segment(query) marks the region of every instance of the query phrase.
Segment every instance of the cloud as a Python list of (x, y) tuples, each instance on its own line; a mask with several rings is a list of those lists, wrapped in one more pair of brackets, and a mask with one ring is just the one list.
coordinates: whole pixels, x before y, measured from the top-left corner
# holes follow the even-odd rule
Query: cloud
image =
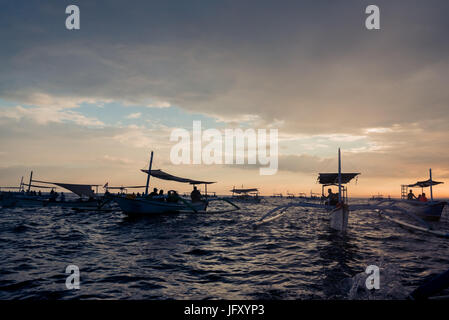
[(19, 120), (23, 118), (31, 119), (39, 124), (43, 125), (47, 124), (51, 122), (61, 123), (66, 122), (72, 122), (82, 126), (102, 126), (105, 124), (103, 122), (91, 117), (87, 117), (80, 113), (70, 110), (61, 109), (48, 107), (36, 107), (26, 108), (21, 106), (17, 106), (13, 108), (6, 108), (0, 111), (0, 118), (8, 118), (12, 119)]
[(141, 117), (142, 113), (138, 112), (136, 113), (132, 113), (125, 117), (128, 119), (137, 119)]
[[(0, 97), (18, 107), (0, 107), (0, 121), (4, 127), (29, 125), (34, 131), (22, 127), (3, 134), (16, 144), (1, 140), (8, 149), (26, 159), (29, 154), (16, 146), (26, 144), (33, 150), (33, 144), (25, 139), (40, 135), (45, 139), (49, 129), (59, 138), (57, 146), (69, 153), (67, 140), (97, 160), (95, 144), (86, 149), (78, 139), (91, 139), (72, 126), (87, 126), (100, 131), (86, 131), (92, 134), (108, 133), (103, 142), (110, 146), (119, 144), (123, 153), (152, 148), (168, 149), (168, 127), (106, 127), (102, 118), (84, 114), (80, 106), (84, 103), (103, 106), (104, 115), (108, 114), (108, 103), (155, 108), (178, 107), (194, 114), (209, 115), (226, 126), (248, 126), (256, 128), (278, 128), (282, 140), (290, 139), (291, 144), (280, 159), (280, 170), (299, 173), (319, 169), (330, 158), (327, 154), (339, 145), (344, 146), (345, 161), (359, 164), (365, 175), (383, 178), (417, 176), (430, 165), (443, 175), (449, 175), (447, 143), (449, 116), (448, 110), (449, 44), (447, 40), (449, 1), (435, 0), (430, 4), (419, 0), (399, 1), (378, 0), (376, 4), (381, 8), (381, 31), (371, 32), (364, 29), (364, 9), (371, 1), (264, 1), (216, 2), (196, 0), (185, 2), (136, 1), (131, 5), (112, 0), (80, 3), (82, 22), (80, 31), (68, 32), (61, 23), (66, 3), (60, 2), (42, 4), (38, 0), (6, 7), (0, 13), (0, 20), (9, 28), (0, 28), (1, 50)], [(60, 153), (39, 144), (41, 152)], [(121, 157), (107, 150), (111, 157)], [(35, 127), (46, 123), (47, 128)]]
[[(211, 115), (223, 120), (244, 119), (269, 124), (276, 118), (284, 131), (299, 133), (359, 133), (367, 129), (445, 117), (449, 92), (445, 89), (449, 68), (447, 36), (446, 1), (434, 1), (433, 6), (417, 1), (404, 3), (379, 0), (378, 4), (382, 9), (382, 30), (375, 33), (363, 29), (364, 9), (368, 1), (337, 3), (325, 1), (317, 3), (286, 1), (281, 4), (265, 1), (226, 4), (194, 1), (188, 5), (179, 2), (171, 5), (150, 1), (143, 1), (130, 6), (111, 1), (83, 5), (83, 26), (77, 34), (53, 27), (63, 11), (63, 4), (41, 6), (32, 2), (26, 12), (10, 7), (2, 13), (2, 18), (13, 27), (1, 31), (0, 35), (8, 40), (2, 53), (3, 69), (0, 78), (0, 96), (19, 103), (40, 99), (41, 104), (62, 105), (66, 96), (76, 100), (65, 102), (73, 106), (77, 100), (88, 99), (93, 101), (114, 100), (124, 104), (157, 107), (179, 106), (187, 110)], [(30, 23), (24, 26), (19, 22), (29, 19)], [(37, 41), (36, 35), (46, 33)], [(12, 39), (6, 33), (16, 35)]]

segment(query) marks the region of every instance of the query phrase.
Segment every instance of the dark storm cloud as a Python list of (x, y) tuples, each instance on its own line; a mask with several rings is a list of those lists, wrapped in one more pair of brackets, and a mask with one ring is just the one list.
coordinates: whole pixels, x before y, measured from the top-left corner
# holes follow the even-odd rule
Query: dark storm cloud
[[(36, 94), (83, 99), (116, 100), (127, 103), (150, 104), (154, 101), (167, 101), (180, 107), (233, 120), (248, 114), (258, 115), (262, 122), (284, 121), (284, 130), (307, 133), (322, 132), (357, 132), (368, 127), (389, 126), (424, 119), (432, 120), (447, 116), (447, 103), (449, 96), (446, 86), (449, 68), (448, 19), (449, 5), (448, 1), (374, 1), (381, 9), (381, 31), (367, 31), (364, 27), (364, 8), (373, 1), (190, 1), (49, 1), (5, 2), (0, 15), (0, 37), (2, 45), (0, 52), (0, 97), (13, 101), (34, 104)], [(65, 30), (65, 6), (73, 3), (79, 5), (81, 12), (81, 29), (76, 31)]]

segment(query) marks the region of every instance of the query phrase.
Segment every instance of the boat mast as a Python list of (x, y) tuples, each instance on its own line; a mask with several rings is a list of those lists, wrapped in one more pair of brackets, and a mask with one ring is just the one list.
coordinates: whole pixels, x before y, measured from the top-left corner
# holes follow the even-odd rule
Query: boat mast
[(31, 186), (32, 181), (33, 171), (31, 171), (30, 176), (29, 184), (28, 187), (28, 191), (26, 192), (30, 192)]
[(145, 195), (148, 195), (148, 190), (150, 179), (152, 166), (153, 158), (153, 151), (151, 151), (151, 154), (149, 166), (147, 178), (145, 191)]
[(341, 152), (339, 147), (338, 152), (338, 191), (339, 189), (338, 196), (338, 200), (340, 204), (342, 202), (341, 189), (342, 189), (341, 186)]
[(21, 192), (23, 187), (23, 177), (22, 175), (19, 189), (19, 192)]
[(433, 203), (433, 192), (432, 183), (433, 185), (432, 178), (432, 170), (430, 167), (429, 171), (430, 179), (430, 190), (431, 200)]

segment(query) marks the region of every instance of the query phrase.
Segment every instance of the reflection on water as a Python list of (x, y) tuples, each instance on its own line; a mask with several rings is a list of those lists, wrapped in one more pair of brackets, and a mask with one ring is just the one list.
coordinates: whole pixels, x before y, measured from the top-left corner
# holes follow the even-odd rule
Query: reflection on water
[[(351, 212), (349, 232), (343, 236), (333, 232), (328, 226), (327, 213), (314, 209), (292, 209), (282, 217), (253, 230), (252, 224), (270, 209), (292, 200), (267, 198), (261, 204), (245, 204), (239, 212), (215, 214), (189, 214), (161, 215), (150, 218), (127, 218), (118, 209), (107, 212), (77, 212), (59, 208), (19, 209), (0, 209), (0, 257), (2, 264), (0, 271), (0, 299), (34, 298), (45, 299), (104, 299), (108, 298), (129, 299), (342, 299), (403, 298), (426, 278), (449, 268), (449, 244), (447, 239), (407, 231), (378, 218), (376, 214), (367, 211)], [(370, 263), (381, 267), (381, 290), (371, 294), (364, 287), (365, 269)], [(81, 290), (71, 291), (65, 289), (65, 267), (70, 264), (78, 265), (81, 273)], [(441, 224), (448, 225), (445, 216)]]

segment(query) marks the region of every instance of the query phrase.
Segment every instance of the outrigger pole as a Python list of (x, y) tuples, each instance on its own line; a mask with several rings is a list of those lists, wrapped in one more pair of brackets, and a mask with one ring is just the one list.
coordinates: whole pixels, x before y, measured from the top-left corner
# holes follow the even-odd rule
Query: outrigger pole
[(430, 190), (431, 200), (433, 203), (433, 192), (432, 183), (433, 185), (432, 178), (432, 170), (430, 167), (429, 171), (430, 179)]
[(29, 184), (28, 187), (28, 191), (26, 192), (30, 192), (31, 186), (32, 181), (33, 171), (31, 171), (30, 176)]
[(341, 189), (342, 189), (341, 186), (341, 152), (339, 147), (338, 152), (338, 191), (339, 189), (338, 196), (338, 200), (340, 204), (342, 202)]
[(149, 166), (147, 178), (145, 190), (145, 195), (148, 195), (148, 191), (150, 179), (152, 166), (153, 158), (153, 151), (151, 151), (151, 154)]

